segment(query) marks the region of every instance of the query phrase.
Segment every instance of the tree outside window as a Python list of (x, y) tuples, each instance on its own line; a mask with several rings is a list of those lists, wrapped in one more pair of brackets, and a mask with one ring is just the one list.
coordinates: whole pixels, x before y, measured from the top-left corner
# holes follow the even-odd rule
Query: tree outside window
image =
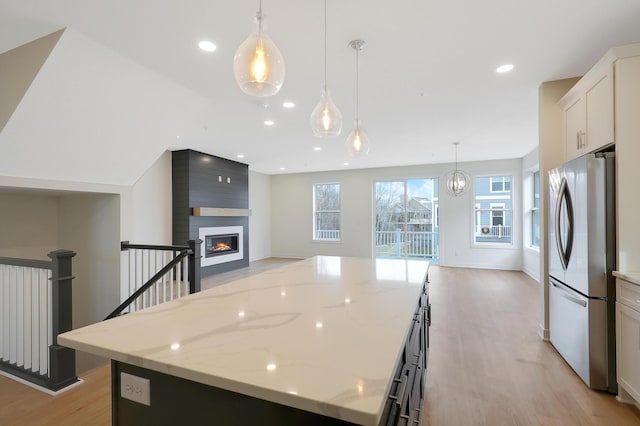
[(340, 218), (340, 184), (335, 183), (329, 184), (314, 184), (314, 191), (313, 201), (314, 209), (314, 221), (313, 240), (331, 240), (335, 241), (340, 240), (341, 235)]

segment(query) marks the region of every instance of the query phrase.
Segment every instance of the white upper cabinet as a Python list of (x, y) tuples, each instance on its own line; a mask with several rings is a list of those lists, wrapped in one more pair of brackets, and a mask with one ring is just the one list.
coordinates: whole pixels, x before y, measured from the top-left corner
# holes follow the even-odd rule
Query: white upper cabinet
[(613, 66), (610, 66), (608, 72), (603, 75), (601, 79), (586, 92), (586, 140), (582, 151), (589, 152), (615, 142), (614, 135), (614, 87)]
[(607, 66), (595, 67), (586, 75), (559, 101), (564, 112), (565, 130), (564, 140), (565, 144), (565, 160), (569, 161), (582, 155), (602, 148), (615, 142), (614, 131), (614, 85), (613, 64), (608, 62)]
[(586, 139), (586, 97), (580, 97), (572, 104), (564, 110), (565, 134), (565, 158), (567, 161), (577, 157), (580, 155)]

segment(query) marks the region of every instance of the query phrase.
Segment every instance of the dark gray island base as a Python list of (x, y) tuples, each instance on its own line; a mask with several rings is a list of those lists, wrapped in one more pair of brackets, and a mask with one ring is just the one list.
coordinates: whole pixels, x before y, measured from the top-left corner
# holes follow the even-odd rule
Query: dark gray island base
[[(309, 426), (356, 425), (350, 422), (338, 419), (340, 408), (336, 407), (335, 417), (318, 414), (234, 392), (112, 360), (112, 424), (121, 426), (168, 425), (249, 425), (271, 426), (300, 425)], [(428, 282), (425, 276), (425, 283), (390, 387), (383, 414), (379, 426), (405, 425), (420, 426), (429, 344), (430, 307), (428, 295)], [(151, 405), (147, 406), (120, 397), (120, 376), (122, 372), (149, 379), (153, 386), (150, 393)]]

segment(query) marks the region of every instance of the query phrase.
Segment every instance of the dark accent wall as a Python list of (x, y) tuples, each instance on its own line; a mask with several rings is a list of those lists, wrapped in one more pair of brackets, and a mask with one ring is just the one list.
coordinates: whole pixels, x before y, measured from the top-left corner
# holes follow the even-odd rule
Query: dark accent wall
[(234, 161), (191, 150), (181, 150), (172, 152), (172, 187), (173, 209), (172, 213), (173, 229), (172, 236), (173, 244), (185, 245), (188, 240), (199, 238), (198, 231), (200, 227), (243, 226), (243, 259), (202, 268), (202, 275), (205, 276), (240, 268), (249, 265), (249, 242), (248, 217), (192, 217), (192, 208), (199, 207), (248, 209), (249, 205), (248, 180), (248, 165)]

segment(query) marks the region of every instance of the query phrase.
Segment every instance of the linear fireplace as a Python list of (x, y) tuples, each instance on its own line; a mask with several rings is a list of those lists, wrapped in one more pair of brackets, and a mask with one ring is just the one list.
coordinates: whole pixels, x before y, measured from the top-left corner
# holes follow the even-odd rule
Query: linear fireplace
[(238, 252), (239, 241), (239, 235), (237, 232), (232, 234), (207, 235), (205, 238), (205, 257), (210, 257), (224, 255)]
[(203, 227), (199, 228), (199, 237), (202, 241), (202, 252), (204, 256), (201, 260), (201, 266), (203, 267), (243, 259), (243, 226), (229, 226), (227, 227)]

